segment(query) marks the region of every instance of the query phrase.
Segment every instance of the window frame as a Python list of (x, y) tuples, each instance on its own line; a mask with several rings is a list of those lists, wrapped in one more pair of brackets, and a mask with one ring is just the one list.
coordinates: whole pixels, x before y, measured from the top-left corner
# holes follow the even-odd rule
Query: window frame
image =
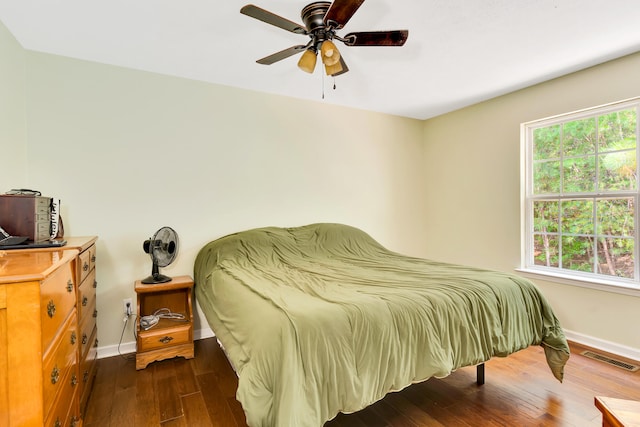
[[(560, 283), (640, 296), (640, 155), (640, 97), (634, 98), (522, 123), (520, 128), (521, 150), (521, 267), (517, 270), (535, 277), (548, 278)], [(533, 133), (535, 129), (596, 117), (631, 108), (636, 108), (636, 190), (595, 191), (575, 193), (559, 193), (552, 196), (548, 194), (538, 195), (534, 194), (533, 169), (534, 162), (533, 149)], [(619, 197), (631, 197), (634, 201), (634, 229), (632, 237), (634, 241), (634, 278), (630, 279), (592, 272), (583, 272), (557, 267), (549, 267), (535, 264), (533, 253), (534, 228), (533, 201), (538, 200), (552, 199), (560, 201), (578, 197), (600, 198)], [(559, 160), (562, 167), (562, 155)], [(601, 155), (596, 152), (594, 157)]]

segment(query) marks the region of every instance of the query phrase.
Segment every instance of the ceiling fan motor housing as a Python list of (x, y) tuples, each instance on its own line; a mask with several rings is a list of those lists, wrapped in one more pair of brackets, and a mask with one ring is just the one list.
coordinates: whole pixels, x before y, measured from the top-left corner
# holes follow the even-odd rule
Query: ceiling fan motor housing
[(334, 31), (327, 27), (324, 21), (325, 14), (331, 5), (331, 2), (326, 2), (315, 2), (308, 5), (301, 10), (301, 17), (306, 27), (308, 33), (311, 38), (310, 46), (314, 48), (315, 51), (318, 51), (323, 41), (332, 39), (334, 35)]
[(302, 9), (301, 13), (301, 17), (308, 31), (308, 32), (312, 32), (319, 28), (325, 28), (324, 18), (328, 9), (331, 5), (331, 2), (315, 2), (308, 5)]

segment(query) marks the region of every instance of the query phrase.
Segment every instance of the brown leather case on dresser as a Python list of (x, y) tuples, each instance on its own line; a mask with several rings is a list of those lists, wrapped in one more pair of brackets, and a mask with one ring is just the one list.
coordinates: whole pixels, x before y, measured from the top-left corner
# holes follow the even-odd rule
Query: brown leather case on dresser
[(97, 340), (96, 281), (95, 268), (97, 236), (84, 237), (68, 237), (65, 247), (53, 249), (23, 249), (0, 251), (0, 426), (80, 426), (96, 372)]
[(50, 238), (51, 213), (51, 198), (47, 197), (26, 195), (0, 195), (0, 219), (1, 217), (0, 227), (4, 228), (11, 236), (25, 236), (34, 241), (42, 241)]

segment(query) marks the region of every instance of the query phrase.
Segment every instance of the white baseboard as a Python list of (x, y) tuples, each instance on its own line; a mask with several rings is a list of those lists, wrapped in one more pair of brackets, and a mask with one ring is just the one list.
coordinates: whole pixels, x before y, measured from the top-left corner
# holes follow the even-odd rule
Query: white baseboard
[(599, 350), (636, 361), (640, 361), (640, 349), (635, 348), (600, 339), (583, 334), (567, 330), (564, 330), (566, 338), (571, 341)]
[[(123, 355), (137, 352), (136, 351), (136, 341), (129, 341), (131, 342), (122, 343), (119, 345), (112, 345), (108, 346), (98, 347), (97, 356), (98, 359), (112, 357), (112, 356)], [(194, 331), (194, 340), (209, 338), (215, 336), (213, 332), (210, 328), (207, 328)]]
[[(586, 335), (568, 330), (564, 330), (565, 335), (568, 340), (596, 349), (640, 362), (640, 349), (630, 347)], [(98, 358), (105, 358), (114, 356), (121, 354), (135, 353), (136, 349), (136, 341), (131, 341), (120, 345), (118, 350), (118, 345), (105, 346), (98, 348)], [(197, 340), (216, 336), (211, 329), (207, 328), (194, 331), (194, 339)]]

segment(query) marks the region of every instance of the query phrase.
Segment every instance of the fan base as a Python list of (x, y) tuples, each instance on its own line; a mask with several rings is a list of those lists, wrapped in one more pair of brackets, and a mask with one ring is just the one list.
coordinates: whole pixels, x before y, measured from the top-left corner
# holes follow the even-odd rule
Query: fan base
[(153, 274), (142, 280), (141, 279), (141, 283), (146, 284), (153, 284), (166, 283), (171, 281), (172, 279), (171, 277), (161, 274)]

